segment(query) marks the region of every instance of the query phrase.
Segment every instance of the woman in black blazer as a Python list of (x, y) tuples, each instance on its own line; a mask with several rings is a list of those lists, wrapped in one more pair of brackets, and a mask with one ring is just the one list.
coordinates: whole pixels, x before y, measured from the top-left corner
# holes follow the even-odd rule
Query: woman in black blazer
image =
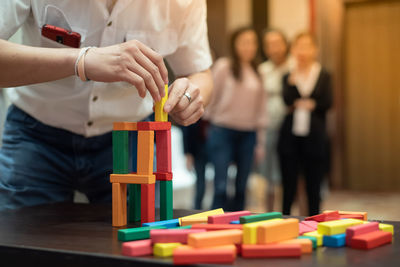
[(283, 77), (283, 96), (285, 103), (288, 107), (288, 113), (285, 118), (281, 128), (278, 146), (282, 174), (283, 194), (283, 214), (290, 214), (291, 206), (295, 197), (297, 188), (297, 181), (300, 174), (304, 175), (306, 183), (306, 188), (308, 199), (308, 207), (309, 215), (314, 215), (319, 213), (320, 205), (320, 187), (325, 171), (326, 159), (328, 152), (328, 139), (326, 131), (326, 114), (332, 103), (332, 92), (330, 74), (325, 70), (316, 62), (317, 48), (316, 42), (313, 36), (307, 33), (302, 33), (297, 36), (294, 41), (292, 47), (292, 54), (296, 61), (296, 67), (288, 74)]

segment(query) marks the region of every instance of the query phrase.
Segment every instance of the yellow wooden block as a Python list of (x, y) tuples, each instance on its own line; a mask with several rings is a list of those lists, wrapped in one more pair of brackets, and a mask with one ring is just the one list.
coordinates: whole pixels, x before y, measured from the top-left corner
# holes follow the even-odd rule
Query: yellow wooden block
[(171, 257), (173, 254), (173, 250), (177, 247), (181, 246), (183, 244), (179, 243), (155, 243), (153, 249), (153, 254), (158, 257)]
[(155, 121), (165, 122), (168, 121), (168, 113), (164, 112), (164, 105), (168, 98), (168, 86), (166, 83), (165, 88), (165, 95), (161, 100), (161, 101), (155, 103)]
[(363, 220), (351, 219), (345, 219), (341, 220), (336, 220), (332, 221), (322, 222), (318, 224), (317, 229), (318, 233), (322, 234), (323, 235), (335, 235), (345, 233), (347, 228), (356, 225), (363, 224)]
[(206, 224), (208, 221), (208, 217), (206, 216), (204, 217), (187, 218), (182, 218), (180, 224), (182, 226), (186, 226), (196, 224)]
[(276, 218), (274, 219), (268, 220), (251, 223), (243, 224), (243, 244), (257, 244), (257, 227), (260, 225), (274, 221), (282, 220), (284, 220), (280, 218)]
[(317, 246), (322, 246), (323, 242), (323, 235), (317, 232), (318, 231), (312, 231), (314, 232), (309, 232), (302, 235), (307, 236), (315, 237), (317, 240)]
[(179, 222), (181, 225), (181, 220), (184, 218), (198, 218), (207, 217), (213, 215), (225, 214), (222, 208), (218, 208), (220, 209), (216, 209), (208, 211), (195, 214), (186, 216), (179, 218)]
[(288, 240), (279, 242), (279, 243), (284, 244), (300, 244), (301, 246), (301, 250), (303, 254), (308, 254), (312, 253), (312, 241), (309, 239), (290, 239), (292, 240)]
[(394, 235), (394, 229), (393, 225), (380, 223), (379, 225), (379, 229), (382, 231), (389, 232), (393, 235)]

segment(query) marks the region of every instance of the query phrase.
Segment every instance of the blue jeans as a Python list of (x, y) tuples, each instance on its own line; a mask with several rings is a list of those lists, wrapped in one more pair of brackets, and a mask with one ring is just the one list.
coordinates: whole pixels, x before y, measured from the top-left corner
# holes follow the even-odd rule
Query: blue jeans
[(3, 145), (0, 151), (0, 210), (17, 208), (25, 206), (30, 206), (54, 202), (72, 202), (74, 191), (78, 190), (85, 194), (91, 203), (111, 203), (111, 185), (109, 181), (109, 176), (112, 170), (112, 140), (111, 133), (89, 138), (43, 124), (12, 104), (9, 109), (5, 125), (3, 137)]
[[(256, 133), (253, 131), (240, 131), (212, 125), (210, 129), (208, 141), (208, 150), (210, 159), (213, 164), (215, 169), (214, 188), (214, 197), (212, 207), (214, 209), (219, 208), (223, 208), (227, 210), (243, 210), (245, 206), (245, 195), (248, 177), (253, 163), (254, 148), (256, 140)], [(235, 195), (232, 201), (227, 202), (227, 196), (226, 192), (227, 182), (227, 171), (230, 163), (236, 163), (237, 169), (237, 173), (235, 183)]]

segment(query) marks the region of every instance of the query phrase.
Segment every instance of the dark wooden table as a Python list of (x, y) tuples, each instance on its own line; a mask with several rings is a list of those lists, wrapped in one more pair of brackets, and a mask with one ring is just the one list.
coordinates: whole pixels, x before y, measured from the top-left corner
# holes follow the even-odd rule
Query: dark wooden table
[[(117, 239), (117, 228), (111, 227), (111, 206), (107, 205), (72, 204), (54, 204), (27, 208), (11, 211), (0, 212), (0, 266), (70, 266), (119, 266), (148, 266), (171, 265), (171, 259), (162, 259), (150, 257), (126, 257), (121, 255), (121, 243)], [(238, 257), (233, 266), (365, 266), (400, 266), (400, 222), (387, 222), (395, 225), (394, 243), (369, 251), (362, 251), (349, 248), (319, 248), (310, 255), (302, 255), (301, 259), (245, 259)], [(193, 213), (185, 210), (176, 210), (174, 216), (178, 217)]]

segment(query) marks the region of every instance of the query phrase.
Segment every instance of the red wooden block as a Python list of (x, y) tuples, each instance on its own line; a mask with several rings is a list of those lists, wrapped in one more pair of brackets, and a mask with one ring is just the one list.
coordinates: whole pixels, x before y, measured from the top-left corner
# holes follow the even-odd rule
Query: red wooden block
[(367, 233), (359, 235), (358, 235), (352, 238), (350, 242), (350, 246), (353, 248), (362, 249), (368, 250), (382, 245), (387, 244), (392, 242), (392, 234), (389, 232), (379, 231), (376, 231)]
[(242, 244), (235, 244), (236, 248), (236, 251), (237, 255), (241, 255), (242, 253)]
[(200, 248), (198, 249), (187, 246), (181, 246), (176, 248), (173, 252), (173, 263), (177, 265), (183, 265), (201, 263), (234, 263), (236, 256), (236, 249), (235, 245), (227, 245), (225, 246), (221, 246), (206, 248)]
[(364, 216), (361, 214), (342, 214), (341, 216), (340, 214), (340, 219), (355, 219), (364, 220)]
[(258, 245), (242, 244), (242, 258), (267, 258), (288, 257), (301, 257), (301, 244), (272, 244)]
[(138, 122), (137, 125), (137, 130), (146, 130), (157, 131), (170, 130), (171, 128), (171, 123), (169, 122), (163, 122), (149, 121), (146, 121), (142, 122)]
[(202, 232), (206, 231), (203, 229), (156, 229), (154, 230), (150, 230), (150, 239), (151, 239), (153, 243), (178, 243), (187, 244), (188, 234)]
[(311, 220), (319, 222), (329, 221), (334, 220), (339, 220), (340, 218), (339, 212), (337, 211), (332, 211), (330, 212), (325, 212), (321, 214), (320, 214), (305, 218), (306, 221), (311, 221)]
[(193, 224), (191, 228), (192, 229), (203, 229), (207, 231), (225, 230), (232, 229), (237, 229), (241, 230), (243, 229), (243, 225), (239, 224)]
[(240, 217), (243, 216), (251, 215), (251, 212), (249, 211), (238, 211), (234, 212), (230, 212), (216, 215), (208, 216), (208, 223), (211, 224), (228, 224), (232, 221), (239, 220)]
[(369, 223), (353, 226), (346, 229), (346, 244), (349, 245), (350, 245), (351, 241), (352, 238), (356, 236), (371, 232), (378, 231), (379, 231), (379, 223), (377, 222), (372, 222), (370, 223)]
[(141, 256), (152, 255), (153, 251), (152, 244), (151, 240), (147, 239), (145, 240), (134, 241), (128, 242), (124, 242), (122, 245), (122, 254), (126, 256)]
[(164, 131), (157, 131), (156, 134), (156, 142), (157, 172), (172, 172), (171, 163), (171, 130), (168, 130)]
[(168, 181), (173, 179), (173, 174), (170, 172), (155, 172), (156, 180), (163, 181)]
[(141, 184), (141, 223), (154, 222), (155, 220), (155, 184)]

